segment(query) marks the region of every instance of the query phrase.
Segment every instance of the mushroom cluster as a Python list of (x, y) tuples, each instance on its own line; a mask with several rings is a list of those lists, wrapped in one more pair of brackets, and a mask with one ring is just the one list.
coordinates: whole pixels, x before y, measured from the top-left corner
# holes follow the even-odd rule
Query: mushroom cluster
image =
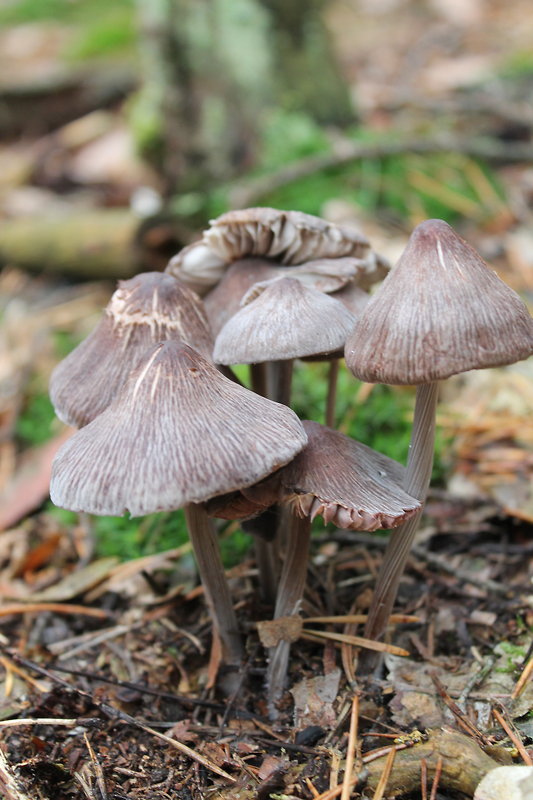
[[(53, 465), (51, 498), (59, 506), (95, 514), (139, 515), (183, 507), (211, 618), (221, 638), (226, 664), (238, 666), (244, 653), (241, 636), (218, 547), (214, 518), (239, 520), (256, 534), (256, 555), (262, 596), (272, 603), (275, 618), (298, 614), (304, 593), (311, 523), (316, 516), (347, 530), (396, 528), (390, 561), (378, 583), (370, 635), (379, 636), (388, 616), (427, 490), (432, 458), (436, 381), (459, 371), (523, 359), (533, 351), (533, 323), (521, 301), (444, 222), (430, 221), (417, 228), (402, 258), (370, 300), (368, 289), (387, 274), (388, 267), (361, 234), (301, 213), (255, 208), (226, 214), (213, 221), (200, 240), (173, 257), (165, 273), (146, 273), (120, 283), (96, 329), (53, 372), (50, 391), (58, 416), (79, 429), (60, 450)], [(347, 365), (361, 380), (419, 384), (410, 457), (406, 468), (333, 429), (336, 369), (346, 347)], [(294, 360), (325, 360), (331, 363), (326, 422), (300, 421), (290, 407)], [(269, 697), (272, 710), (284, 686), (290, 645), (283, 640), (269, 652)], [(250, 389), (243, 387), (230, 370), (236, 364), (250, 364)]]

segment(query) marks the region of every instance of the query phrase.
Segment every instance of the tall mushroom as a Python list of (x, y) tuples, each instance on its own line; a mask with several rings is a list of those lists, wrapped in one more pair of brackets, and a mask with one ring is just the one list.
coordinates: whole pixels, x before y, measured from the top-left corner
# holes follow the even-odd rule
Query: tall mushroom
[(238, 663), (242, 654), (242, 646), (212, 524), (200, 504), (211, 497), (254, 484), (294, 457), (306, 443), (306, 435), (299, 420), (291, 410), (257, 395), (223, 377), (211, 363), (186, 345), (169, 340), (153, 348), (129, 378), (107, 409), (75, 434), (60, 450), (54, 461), (50, 496), (57, 505), (73, 510), (101, 514), (121, 515), (126, 511), (135, 516), (184, 506), (191, 538), (209, 605), (230, 663)]
[[(430, 479), (433, 460), (435, 417), (439, 380), (464, 371), (507, 364), (526, 358), (533, 352), (533, 321), (518, 295), (499, 279), (472, 247), (456, 234), (448, 224), (440, 220), (427, 220), (414, 230), (402, 256), (364, 310), (346, 344), (346, 363), (356, 377), (363, 381), (418, 386), (411, 442), (404, 486), (407, 492), (424, 502)], [(419, 514), (392, 533), (378, 578), (365, 632), (367, 637), (378, 638), (382, 635), (396, 597), (398, 587), (419, 521)]]

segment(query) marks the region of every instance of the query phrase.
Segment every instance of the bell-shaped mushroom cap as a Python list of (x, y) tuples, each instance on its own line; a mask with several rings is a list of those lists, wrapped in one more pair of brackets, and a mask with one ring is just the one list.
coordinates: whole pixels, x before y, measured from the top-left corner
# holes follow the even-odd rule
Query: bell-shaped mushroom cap
[(211, 328), (215, 337), (224, 325), (239, 309), (242, 298), (253, 285), (258, 281), (270, 278), (276, 274), (277, 267), (270, 261), (258, 258), (241, 259), (230, 265), (218, 283), (204, 297), (204, 304)]
[[(350, 256), (364, 260), (369, 252), (369, 242), (360, 232), (351, 228), (341, 227), (317, 217), (296, 211), (284, 211), (271, 208), (250, 208), (226, 213), (210, 222), (210, 228), (204, 232), (201, 240), (185, 248), (172, 258), (166, 270), (202, 294), (221, 279), (227, 264), (246, 257), (254, 256), (274, 259), (280, 264), (290, 265), (301, 264), (312, 259), (335, 258)], [(370, 259), (364, 270), (375, 271), (375, 259)]]
[(469, 370), (508, 364), (528, 357), (533, 351), (533, 321), (518, 295), (499, 279), (473, 248), (454, 232), (448, 224), (440, 220), (427, 220), (415, 229), (400, 259), (366, 307), (347, 342), (345, 351), (347, 367), (362, 381), (412, 385), (435, 381)]
[(74, 435), (59, 452), (53, 464), (51, 498), (55, 504), (73, 510), (101, 514), (121, 515), (127, 510), (134, 516), (181, 507), (185, 504), (202, 502), (213, 496), (254, 484), (290, 460), (306, 443), (306, 434), (297, 416), (289, 408), (266, 399), (223, 377), (213, 365), (186, 345), (176, 341), (168, 341), (151, 350), (141, 366), (131, 374), (120, 393), (104, 412)]
[(351, 283), (363, 272), (366, 261), (349, 257), (344, 258), (314, 260), (298, 266), (283, 267), (265, 259), (255, 258), (241, 259), (230, 265), (219, 282), (203, 299), (212, 331), (216, 337), (223, 326), (239, 309), (244, 296), (247, 295), (247, 302), (253, 298), (247, 293), (254, 287), (258, 296), (265, 287), (267, 283), (282, 277), (295, 278), (306, 286), (327, 293), (337, 292)]
[(58, 417), (69, 425), (80, 427), (91, 421), (107, 407), (130, 373), (139, 363), (147, 351), (160, 341), (175, 339), (185, 342), (207, 357), (212, 355), (213, 339), (202, 302), (197, 295), (170, 275), (157, 272), (141, 273), (129, 280), (119, 282), (119, 287), (113, 295), (100, 322), (90, 335), (55, 368), (50, 380), (50, 395)]
[(274, 281), (249, 303), (243, 306), (224, 326), (216, 339), (213, 357), (217, 364), (258, 363), (276, 360), (283, 360), (338, 351), (342, 347), (348, 333), (352, 329), (355, 318), (340, 302), (321, 292), (303, 286), (300, 281), (289, 278), (281, 278)]
[(326, 523), (331, 522), (343, 529), (371, 531), (383, 528), (395, 528), (420, 510), (420, 503), (401, 488), (405, 470), (401, 465), (384, 455), (338, 432), (312, 421), (303, 421), (308, 438), (308, 445), (294, 460), (280, 471), (281, 482), (287, 494), (286, 498), (301, 517), (322, 515)]

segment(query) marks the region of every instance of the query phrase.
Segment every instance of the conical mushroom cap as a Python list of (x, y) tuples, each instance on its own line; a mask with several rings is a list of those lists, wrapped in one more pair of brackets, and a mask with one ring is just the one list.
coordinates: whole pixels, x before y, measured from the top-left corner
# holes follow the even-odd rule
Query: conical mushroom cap
[(289, 408), (265, 399), (223, 377), (213, 365), (185, 344), (169, 340), (152, 349), (141, 366), (132, 373), (121, 391), (104, 412), (74, 435), (59, 452), (53, 464), (51, 498), (55, 504), (73, 510), (100, 514), (121, 515), (127, 510), (134, 516), (181, 507), (185, 504), (202, 502), (213, 496), (254, 484), (290, 460), (306, 443), (306, 435), (298, 418)]
[(141, 273), (129, 280), (119, 282), (119, 287), (113, 295), (100, 322), (90, 335), (61, 362), (52, 373), (50, 384), (50, 396), (58, 417), (69, 425), (80, 427), (91, 421), (107, 407), (130, 373), (140, 362), (146, 352), (159, 342), (169, 339), (178, 339), (190, 345), (207, 357), (211, 356), (213, 340), (202, 301), (195, 293), (171, 276), (157, 272)]
[(296, 513), (303, 517), (322, 515), (326, 523), (331, 522), (344, 529), (371, 531), (383, 528), (395, 528), (420, 510), (420, 503), (401, 488), (405, 471), (404, 467), (386, 456), (338, 432), (311, 421), (304, 421), (303, 425), (308, 436), (308, 445), (294, 460), (280, 471), (281, 482)]
[(241, 308), (224, 326), (216, 339), (213, 357), (217, 364), (258, 363), (276, 360), (283, 360), (337, 351), (342, 348), (348, 334), (353, 326), (355, 318), (340, 302), (317, 290), (305, 287), (297, 279), (281, 278), (274, 281), (253, 300)]
[(528, 357), (533, 351), (533, 321), (518, 295), (498, 278), (472, 247), (456, 234), (450, 226), (441, 220), (428, 220), (415, 229), (402, 256), (366, 307), (347, 342), (345, 351), (347, 367), (362, 381), (412, 385), (435, 381), (469, 370), (508, 364)]

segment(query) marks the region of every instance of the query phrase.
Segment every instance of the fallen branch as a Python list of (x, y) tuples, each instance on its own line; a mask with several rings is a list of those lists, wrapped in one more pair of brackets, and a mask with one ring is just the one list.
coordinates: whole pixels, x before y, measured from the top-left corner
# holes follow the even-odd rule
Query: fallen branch
[(264, 196), (305, 177), (327, 170), (340, 167), (353, 162), (368, 159), (376, 159), (396, 155), (453, 152), (489, 161), (504, 162), (529, 162), (533, 160), (533, 147), (528, 144), (507, 144), (494, 139), (464, 139), (452, 136), (444, 135), (429, 139), (417, 139), (397, 140), (371, 144), (345, 141), (339, 152), (310, 156), (284, 166), (276, 172), (252, 180), (244, 184), (238, 184), (230, 188), (229, 199), (231, 208), (242, 208), (256, 205)]

